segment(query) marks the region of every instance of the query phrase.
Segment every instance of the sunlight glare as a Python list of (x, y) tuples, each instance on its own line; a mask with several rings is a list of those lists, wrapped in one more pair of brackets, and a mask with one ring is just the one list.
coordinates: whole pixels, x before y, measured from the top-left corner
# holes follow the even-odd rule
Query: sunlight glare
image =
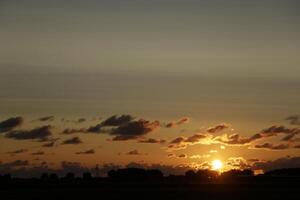
[(215, 170), (219, 170), (223, 168), (223, 163), (219, 160), (213, 160), (212, 165), (212, 169)]

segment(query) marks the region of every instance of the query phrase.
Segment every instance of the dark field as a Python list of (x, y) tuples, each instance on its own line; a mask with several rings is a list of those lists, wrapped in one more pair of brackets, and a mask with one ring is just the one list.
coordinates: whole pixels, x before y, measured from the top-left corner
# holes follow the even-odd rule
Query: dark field
[(12, 180), (8, 182), (2, 182), (0, 191), (2, 198), (0, 199), (11, 200), (20, 199), (25, 200), (44, 199), (42, 200), (55, 199), (223, 199), (295, 199), (300, 199), (300, 178), (280, 177), (256, 178), (249, 180), (242, 180), (226, 183), (221, 181), (212, 183), (197, 183), (164, 181), (158, 182), (117, 182), (106, 179), (98, 179), (86, 180), (78, 179), (70, 181), (62, 181), (56, 182), (36, 180)]

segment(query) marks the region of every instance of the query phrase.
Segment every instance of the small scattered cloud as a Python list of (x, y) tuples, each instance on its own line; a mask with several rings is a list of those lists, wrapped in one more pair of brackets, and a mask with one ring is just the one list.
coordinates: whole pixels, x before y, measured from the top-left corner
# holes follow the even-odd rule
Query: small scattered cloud
[(29, 165), (29, 161), (25, 160), (16, 160), (14, 161), (13, 161), (5, 163), (0, 163), (0, 169), (1, 171), (5, 171), (12, 170), (17, 168), (24, 167)]
[(37, 156), (44, 155), (46, 153), (42, 151), (38, 151), (36, 152), (31, 153), (31, 155)]
[(163, 144), (167, 141), (162, 139), (147, 138), (142, 138), (138, 140), (139, 143), (143, 143), (156, 144)]
[(59, 138), (55, 138), (53, 139), (49, 139), (50, 142), (48, 142), (42, 145), (42, 147), (54, 147), (57, 140), (61, 139)]
[(228, 159), (226, 163), (227, 167), (228, 165), (230, 169), (249, 169), (251, 168), (251, 164), (249, 164), (245, 158), (241, 157), (232, 157), (228, 158)]
[(158, 121), (154, 121), (152, 122), (141, 119), (140, 120), (127, 123), (117, 127), (117, 128), (112, 129), (109, 134), (113, 136), (114, 136), (113, 141), (121, 141), (134, 139), (138, 139), (155, 130), (160, 127), (160, 123)]
[(86, 132), (86, 129), (82, 128), (77, 129), (75, 128), (67, 128), (63, 130), (62, 134), (64, 134), (68, 135), (78, 133), (82, 133)]
[(79, 144), (83, 143), (81, 139), (78, 137), (72, 137), (72, 138), (64, 140), (61, 144), (65, 145), (70, 144)]
[(170, 122), (166, 124), (165, 125), (166, 128), (171, 128), (184, 124), (188, 123), (190, 120), (190, 118), (186, 117), (184, 117), (176, 121)]
[(195, 134), (189, 137), (185, 137), (181, 136), (174, 139), (169, 143), (168, 148), (171, 149), (184, 149), (188, 146), (201, 143), (202, 144), (208, 144), (210, 140), (210, 136), (205, 134)]
[(225, 129), (231, 128), (230, 127), (230, 125), (228, 124), (222, 123), (224, 124), (220, 124), (213, 127), (208, 128), (206, 131), (210, 133), (217, 133), (223, 131)]
[(90, 150), (76, 152), (76, 154), (80, 155), (83, 154), (95, 154), (95, 150), (93, 149), (88, 149)]
[(2, 133), (10, 131), (21, 125), (22, 125), (23, 121), (23, 118), (21, 117), (12, 117), (0, 122), (0, 133)]
[(8, 132), (5, 136), (7, 138), (9, 138), (17, 140), (32, 140), (47, 141), (52, 134), (51, 130), (52, 128), (52, 126), (48, 125), (46, 126), (39, 127), (29, 130), (17, 130)]
[(76, 120), (75, 123), (82, 123), (86, 121), (86, 118), (80, 118)]
[(148, 155), (146, 154), (140, 153), (139, 151), (135, 149), (136, 150), (132, 150), (126, 153), (126, 155)]
[(289, 148), (291, 146), (288, 144), (279, 144), (275, 145), (270, 143), (266, 143), (262, 144), (259, 144), (255, 145), (255, 148), (258, 149), (262, 149), (277, 150), (284, 150)]
[(42, 117), (36, 120), (43, 122), (48, 121), (52, 121), (56, 118), (53, 116), (44, 116), (46, 117)]
[(292, 125), (300, 125), (300, 115), (293, 115), (288, 117), (284, 120), (290, 121), (288, 122)]
[(209, 154), (206, 154), (202, 155), (193, 155), (188, 158), (192, 159), (205, 159), (211, 157), (211, 155)]
[(134, 120), (134, 117), (130, 115), (125, 114), (120, 116), (115, 115), (108, 118), (102, 122), (101, 123), (102, 126), (118, 126), (123, 125), (129, 123)]
[(178, 155), (178, 158), (187, 158), (187, 155), (185, 154), (182, 154)]
[(176, 155), (172, 153), (171, 153), (166, 156), (168, 157), (175, 157)]
[(27, 150), (29, 149), (19, 149), (14, 151), (8, 152), (6, 153), (9, 154), (12, 156), (16, 155), (17, 154), (21, 154), (29, 151)]

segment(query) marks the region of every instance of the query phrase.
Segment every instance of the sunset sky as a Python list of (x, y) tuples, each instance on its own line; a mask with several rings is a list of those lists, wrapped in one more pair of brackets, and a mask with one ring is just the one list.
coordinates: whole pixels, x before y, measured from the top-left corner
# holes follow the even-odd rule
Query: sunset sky
[(13, 170), (23, 167), (27, 169), (35, 167), (60, 168), (62, 163), (86, 167), (108, 164), (112, 166), (135, 164), (146, 166), (156, 165), (168, 167), (188, 166), (198, 168), (210, 168), (213, 160), (220, 160), (224, 165), (223, 170), (235, 168), (248, 168), (266, 170), (283, 167), (300, 167), (300, 29), (300, 2), (296, 0), (162, 0), (87, 0), (83, 1), (51, 0), (29, 0), (25, 1), (0, 0), (0, 169)]

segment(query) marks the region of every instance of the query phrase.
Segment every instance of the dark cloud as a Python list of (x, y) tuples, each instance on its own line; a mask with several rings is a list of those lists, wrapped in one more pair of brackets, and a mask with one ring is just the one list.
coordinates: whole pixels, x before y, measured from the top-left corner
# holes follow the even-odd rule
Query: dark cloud
[(61, 139), (59, 138), (55, 138), (53, 139), (48, 139), (49, 142), (50, 140), (50, 142), (43, 144), (42, 147), (54, 147), (57, 140)]
[(62, 134), (66, 134), (66, 135), (78, 133), (82, 133), (86, 132), (86, 129), (82, 128), (77, 129), (75, 128), (67, 128), (63, 130)]
[(78, 123), (82, 123), (86, 121), (86, 119), (84, 118), (80, 118), (78, 119), (76, 119), (78, 120), (74, 122)]
[(140, 153), (139, 151), (135, 149), (135, 150), (130, 151), (125, 154), (127, 155), (148, 155), (146, 154)]
[(248, 143), (263, 137), (259, 134), (256, 134), (251, 137), (247, 138), (246, 137), (242, 137), (238, 134), (233, 134), (229, 135), (225, 134), (226, 135), (216, 137), (215, 136), (214, 141), (221, 142), (219, 143), (230, 145), (241, 145), (250, 144)]
[(255, 145), (255, 148), (260, 149), (260, 148), (272, 150), (284, 150), (289, 148), (290, 147), (289, 144), (280, 144), (276, 145), (268, 143), (263, 143), (265, 144), (261, 144)]
[(42, 151), (39, 151), (31, 153), (31, 155), (44, 155), (46, 153)]
[(178, 155), (178, 158), (187, 158), (187, 155), (185, 154), (182, 154)]
[(23, 123), (23, 118), (21, 117), (14, 117), (10, 118), (0, 122), (0, 133), (6, 132), (10, 131), (19, 126)]
[(116, 115), (112, 116), (108, 118), (102, 122), (101, 123), (102, 126), (118, 126), (129, 123), (129, 122), (133, 121), (134, 117), (130, 115), (123, 115), (119, 116)]
[(50, 142), (49, 142), (42, 145), (42, 147), (54, 147), (55, 143), (54, 141)]
[(178, 137), (172, 140), (169, 144), (168, 148), (171, 149), (185, 149), (187, 146), (197, 144), (203, 142), (201, 143), (205, 143), (205, 139), (209, 138), (209, 136), (204, 134), (195, 134), (189, 137)]
[(293, 141), (294, 137), (298, 134), (294, 133), (290, 133), (292, 134), (289, 134), (281, 139), (283, 141)]
[(291, 125), (300, 125), (300, 115), (293, 115), (288, 117), (284, 120), (286, 120), (289, 121)]
[(106, 119), (99, 124), (85, 128), (76, 129), (68, 128), (63, 131), (63, 134), (84, 133), (98, 133), (107, 134), (113, 136), (112, 141), (121, 141), (135, 139), (142, 139), (140, 140), (148, 143), (155, 142), (154, 140), (143, 140), (144, 136), (149, 133), (160, 127), (160, 121), (155, 121), (151, 122), (143, 119), (136, 120), (130, 115), (124, 115), (118, 116), (114, 115)]
[(72, 119), (67, 119), (63, 118), (62, 117), (61, 122), (69, 123), (73, 123), (77, 124), (82, 123), (88, 120), (85, 118), (79, 118), (74, 120)]
[(147, 138), (143, 138), (137, 141), (140, 143), (144, 143), (159, 144), (163, 144), (167, 141), (162, 139)]
[(89, 150), (77, 152), (75, 153), (79, 155), (80, 154), (95, 154), (95, 150), (93, 149), (89, 149)]
[(252, 167), (254, 169), (261, 169), (264, 171), (268, 171), (277, 169), (288, 168), (300, 168), (300, 157), (283, 157), (285, 158), (280, 158), (272, 161), (268, 161), (264, 162), (263, 161), (254, 163)]
[(8, 152), (6, 153), (9, 154), (13, 156), (14, 155), (24, 153), (28, 151), (27, 149), (19, 149), (14, 151)]
[(142, 137), (160, 127), (160, 123), (158, 121), (154, 121), (152, 122), (141, 119), (140, 120), (127, 123), (120, 126), (111, 130), (109, 134), (114, 136), (113, 141), (121, 141), (126, 140), (137, 139)]
[(280, 133), (289, 134), (295, 133), (296, 134), (300, 133), (300, 129), (296, 128), (290, 129), (291, 128), (287, 128), (284, 126), (272, 126), (268, 128), (263, 130), (262, 131), (261, 133), (269, 134), (271, 135), (275, 135)]
[(62, 144), (65, 144), (63, 145), (68, 144), (79, 144), (83, 143), (81, 139), (78, 137), (72, 137), (74, 138), (67, 139), (62, 142)]
[(5, 163), (0, 163), (0, 171), (3, 172), (4, 172), (15, 169), (16, 168), (27, 166), (29, 165), (29, 162), (26, 160), (16, 160), (11, 162)]
[(107, 127), (112, 127), (121, 126), (129, 123), (133, 121), (133, 119), (135, 118), (130, 115), (123, 115), (119, 116), (115, 115), (106, 119), (99, 124), (92, 126), (87, 129), (86, 128), (86, 132), (96, 133), (107, 132), (104, 128)]
[(33, 140), (37, 139), (40, 141), (47, 141), (52, 134), (52, 131), (51, 133), (52, 126), (49, 125), (40, 127), (30, 130), (21, 130), (11, 131), (6, 134), (5, 137), (18, 140)]
[(184, 117), (178, 120), (179, 121), (170, 122), (165, 125), (166, 128), (170, 128), (180, 125), (184, 124), (189, 122), (190, 120), (188, 117)]
[(54, 116), (44, 116), (46, 117), (42, 117), (37, 120), (40, 121), (44, 121), (42, 122), (47, 121), (53, 121), (54, 120)]
[(210, 133), (216, 133), (221, 131), (230, 127), (230, 125), (226, 124), (220, 124), (218, 125), (217, 125), (213, 127), (208, 128), (206, 131)]

